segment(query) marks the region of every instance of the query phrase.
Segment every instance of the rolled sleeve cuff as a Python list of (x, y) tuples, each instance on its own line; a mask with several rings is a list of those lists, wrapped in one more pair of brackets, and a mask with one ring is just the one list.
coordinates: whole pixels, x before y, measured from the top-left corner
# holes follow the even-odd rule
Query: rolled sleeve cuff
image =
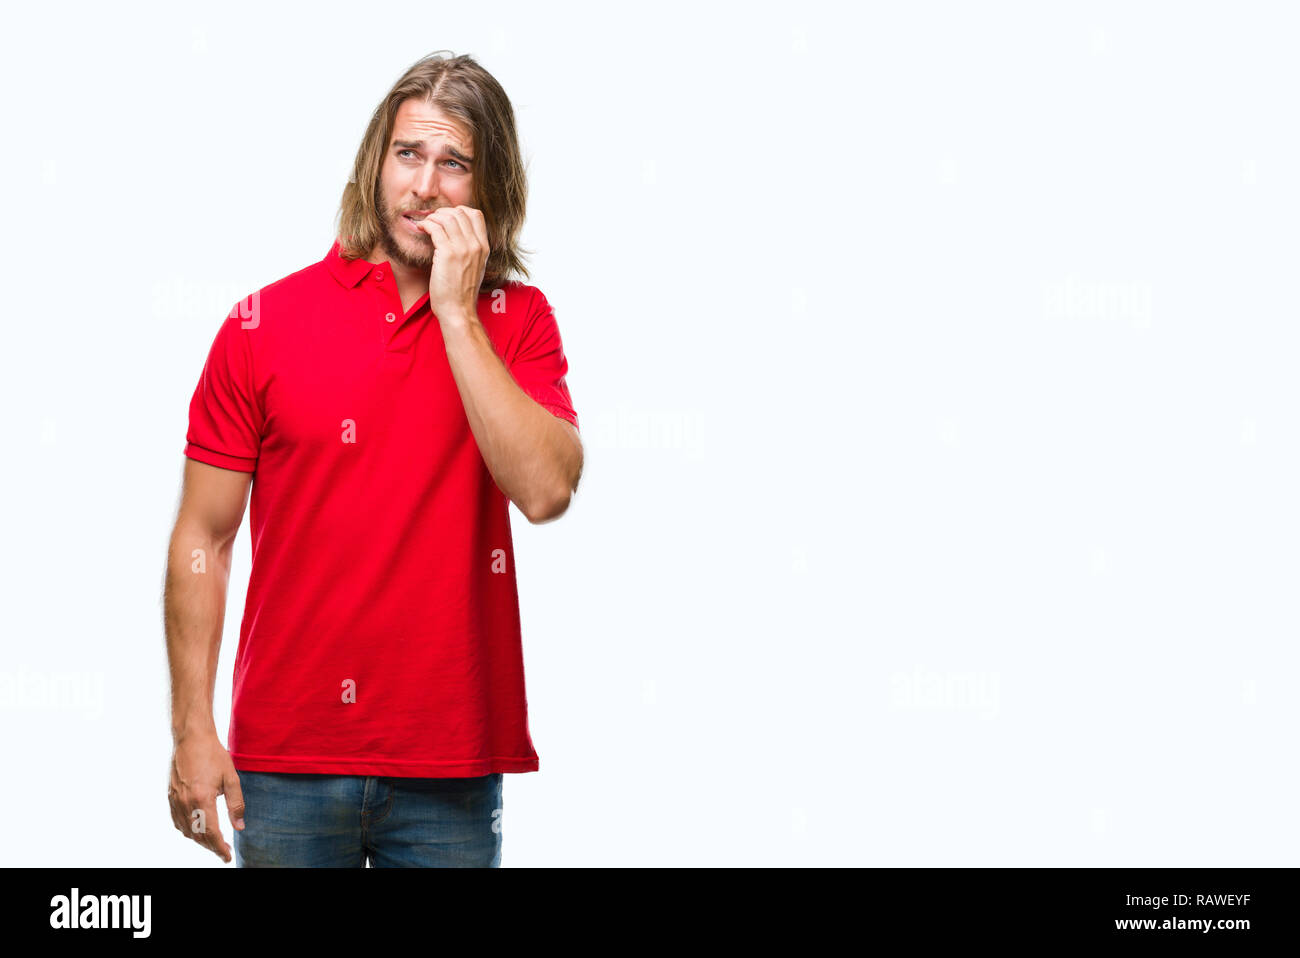
[(560, 405), (545, 401), (535, 400), (543, 407), (555, 416), (571, 423), (575, 428), (578, 428), (578, 422), (576, 414), (573, 410)]
[(184, 452), (186, 457), (211, 465), (227, 469), (252, 473), (256, 471), (257, 459), (229, 455), (204, 448), (193, 443), (187, 443)]

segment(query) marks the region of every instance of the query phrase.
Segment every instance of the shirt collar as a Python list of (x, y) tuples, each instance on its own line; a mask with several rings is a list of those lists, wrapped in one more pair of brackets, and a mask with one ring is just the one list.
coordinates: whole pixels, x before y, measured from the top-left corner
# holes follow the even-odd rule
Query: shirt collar
[(328, 269), (338, 282), (346, 288), (353, 288), (379, 264), (372, 263), (364, 259), (347, 260), (340, 255), (340, 241), (336, 238), (325, 258)]

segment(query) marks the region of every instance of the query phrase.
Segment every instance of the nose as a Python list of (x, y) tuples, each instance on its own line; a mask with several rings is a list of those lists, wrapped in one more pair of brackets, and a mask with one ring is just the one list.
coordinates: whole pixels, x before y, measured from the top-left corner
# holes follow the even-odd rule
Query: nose
[(436, 162), (429, 162), (422, 166), (416, 175), (412, 188), (421, 208), (431, 208), (437, 205), (436, 200), (439, 195), (439, 173)]

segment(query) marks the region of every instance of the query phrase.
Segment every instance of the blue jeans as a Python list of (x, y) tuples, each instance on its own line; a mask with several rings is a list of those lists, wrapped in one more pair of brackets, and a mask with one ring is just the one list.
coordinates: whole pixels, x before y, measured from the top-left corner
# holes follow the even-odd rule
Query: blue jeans
[(373, 867), (500, 867), (503, 773), (457, 778), (401, 778), (238, 771), (245, 807), (245, 829), (233, 831), (233, 846), (237, 867), (365, 867), (367, 862)]

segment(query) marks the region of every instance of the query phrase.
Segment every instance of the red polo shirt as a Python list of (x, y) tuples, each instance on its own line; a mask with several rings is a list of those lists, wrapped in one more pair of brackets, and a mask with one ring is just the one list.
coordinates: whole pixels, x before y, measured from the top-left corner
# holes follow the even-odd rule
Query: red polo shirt
[[(253, 473), (250, 509), (252, 563), (235, 664), (228, 747), (237, 770), (432, 777), (535, 771), (539, 763), (528, 730), (519, 612), (508, 501), (495, 484), (473, 437), (427, 294), (405, 312), (388, 263), (343, 260), (337, 240), (323, 260), (271, 284), (237, 304), (218, 331), (190, 404), (185, 456), (219, 467)], [(512, 281), (499, 293), (480, 296), (477, 313), (497, 353), (520, 388), (556, 416), (578, 425), (565, 380), (567, 364), (553, 310), (538, 288)]]

